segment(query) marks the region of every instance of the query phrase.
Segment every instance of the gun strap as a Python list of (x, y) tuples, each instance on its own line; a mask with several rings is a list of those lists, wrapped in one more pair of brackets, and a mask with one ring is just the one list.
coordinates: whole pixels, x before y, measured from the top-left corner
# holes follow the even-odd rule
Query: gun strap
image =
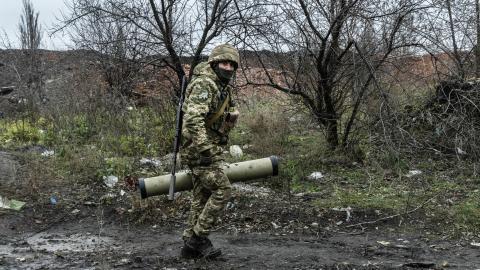
[(230, 94), (227, 94), (227, 96), (218, 111), (207, 120), (206, 125), (208, 127), (212, 127), (213, 123), (219, 119), (224, 113), (226, 108), (230, 101)]

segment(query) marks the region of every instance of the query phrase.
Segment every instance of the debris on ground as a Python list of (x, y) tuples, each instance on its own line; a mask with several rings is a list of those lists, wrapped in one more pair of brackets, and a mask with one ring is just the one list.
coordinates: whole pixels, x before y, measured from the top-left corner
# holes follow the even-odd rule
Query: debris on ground
[(409, 178), (411, 178), (418, 175), (422, 174), (422, 171), (418, 170), (410, 170), (405, 176)]
[(111, 175), (109, 176), (105, 176), (103, 177), (104, 183), (107, 187), (112, 188), (116, 185), (118, 181), (118, 177)]
[(0, 196), (0, 208), (7, 209), (9, 209), (17, 211), (21, 210), (21, 209), (26, 203), (24, 202), (12, 199), (10, 199)]
[(306, 178), (309, 180), (319, 180), (323, 178), (325, 176), (320, 172), (313, 172)]
[(253, 147), (254, 146), (250, 144), (246, 144), (242, 146), (242, 149), (247, 150), (245, 149), (249, 149)]
[(57, 200), (56, 196), (51, 196), (50, 199), (50, 204), (52, 205), (56, 205), (57, 204)]
[(126, 188), (131, 191), (135, 191), (138, 185), (138, 178), (131, 176), (126, 176), (123, 181)]
[(42, 155), (40, 156), (46, 157), (50, 157), (54, 156), (55, 152), (52, 150), (46, 150), (40, 154)]
[(272, 191), (271, 189), (263, 187), (255, 186), (243, 183), (236, 183), (232, 184), (233, 189), (239, 191), (243, 193), (250, 193), (255, 197), (264, 197), (269, 195)]
[(456, 149), (457, 154), (462, 155), (466, 155), (467, 153), (467, 152), (458, 147)]
[(163, 163), (159, 160), (154, 158), (148, 159), (150, 158), (143, 158), (139, 160), (140, 164), (140, 165), (145, 166), (149, 166), (157, 168), (160, 168), (162, 164)]
[(348, 208), (332, 208), (333, 211), (344, 212), (346, 212), (346, 220), (344, 221), (349, 222), (351, 218), (351, 214), (352, 208), (350, 207), (346, 207)]
[(277, 223), (271, 222), (272, 225), (275, 230), (281, 228), (281, 226), (276, 224)]
[(235, 158), (239, 158), (243, 156), (243, 151), (240, 146), (236, 145), (232, 145), (231, 147), (230, 145), (229, 151), (231, 156)]
[(4, 87), (1, 87), (0, 90), (0, 95), (7, 95), (14, 91), (15, 90), (15, 86), (8, 86)]
[(476, 247), (480, 248), (480, 243), (475, 242), (471, 242), (470, 244), (472, 247)]

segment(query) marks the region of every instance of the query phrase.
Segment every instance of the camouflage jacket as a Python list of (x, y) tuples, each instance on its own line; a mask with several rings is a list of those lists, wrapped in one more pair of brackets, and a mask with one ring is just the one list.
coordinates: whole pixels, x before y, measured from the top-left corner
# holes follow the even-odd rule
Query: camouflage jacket
[[(182, 133), (184, 138), (189, 141), (189, 145), (194, 148), (199, 152), (203, 152), (219, 142), (222, 136), (227, 134), (220, 134), (219, 130), (225, 120), (225, 114), (233, 109), (232, 90), (231, 86), (222, 84), (213, 70), (207, 62), (202, 62), (195, 67), (193, 77), (186, 90), (186, 99), (183, 106), (183, 122)], [(214, 122), (211, 127), (206, 126), (207, 120), (211, 117), (221, 108), (225, 100), (230, 95), (230, 101), (225, 109), (225, 113)]]

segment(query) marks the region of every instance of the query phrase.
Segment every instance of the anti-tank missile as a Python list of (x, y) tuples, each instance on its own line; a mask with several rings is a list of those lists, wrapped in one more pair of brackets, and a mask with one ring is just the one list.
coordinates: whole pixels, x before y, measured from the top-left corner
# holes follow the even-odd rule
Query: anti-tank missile
[[(272, 155), (271, 157), (235, 163), (225, 165), (223, 169), (230, 182), (241, 182), (278, 175), (278, 157)], [(139, 187), (142, 199), (152, 196), (169, 194), (171, 174), (164, 175), (155, 177), (139, 179)], [(193, 185), (192, 181), (192, 177), (189, 171), (181, 171), (176, 174), (175, 189), (178, 192), (192, 189)]]

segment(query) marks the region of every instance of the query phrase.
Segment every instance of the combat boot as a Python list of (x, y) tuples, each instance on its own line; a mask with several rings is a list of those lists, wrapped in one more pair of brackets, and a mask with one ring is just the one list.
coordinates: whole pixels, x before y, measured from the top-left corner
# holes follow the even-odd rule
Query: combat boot
[(213, 259), (221, 255), (221, 250), (213, 247), (213, 245), (210, 240), (206, 237), (202, 236), (198, 236), (195, 234), (185, 242), (185, 246), (182, 250), (182, 257), (187, 257), (183, 255), (185, 251), (185, 255), (193, 255), (189, 258), (198, 258)]
[(181, 257), (187, 259), (193, 259), (198, 258), (201, 256), (199, 252), (195, 249), (186, 244), (188, 242), (190, 238), (188, 238), (184, 240), (184, 245), (181, 250)]

